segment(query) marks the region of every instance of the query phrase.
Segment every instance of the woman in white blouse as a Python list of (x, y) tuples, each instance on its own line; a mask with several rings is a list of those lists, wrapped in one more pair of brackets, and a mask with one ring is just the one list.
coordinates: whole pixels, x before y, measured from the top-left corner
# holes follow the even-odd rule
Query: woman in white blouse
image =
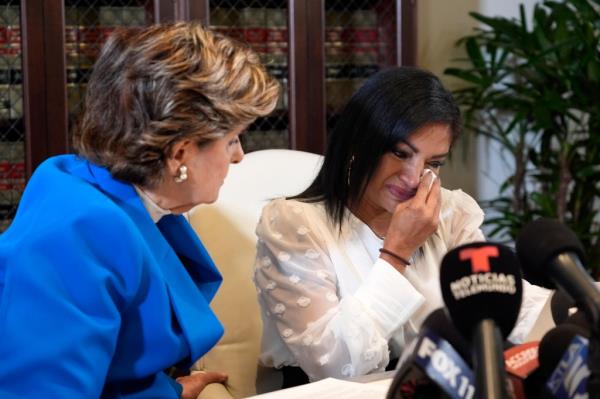
[[(449, 249), (467, 242), (485, 240), (480, 228), (484, 215), (475, 201), (461, 190), (450, 191), (442, 188), (438, 174), (460, 129), (460, 112), (452, 96), (434, 75), (414, 68), (400, 67), (380, 72), (371, 77), (349, 101), (329, 139), (328, 147), (321, 170), (309, 188), (295, 198), (274, 200), (264, 208), (257, 230), (258, 240), (255, 276), (264, 324), (261, 364), (284, 369), (284, 386), (302, 382), (303, 372), (286, 366), (299, 366), (310, 380), (332, 377), (344, 378), (383, 370), (416, 335), (423, 320), (432, 310), (443, 306), (439, 285), (439, 266), (442, 258)], [(524, 282), (525, 292), (519, 321), (510, 338), (519, 342), (527, 334), (545, 301), (549, 291)]]

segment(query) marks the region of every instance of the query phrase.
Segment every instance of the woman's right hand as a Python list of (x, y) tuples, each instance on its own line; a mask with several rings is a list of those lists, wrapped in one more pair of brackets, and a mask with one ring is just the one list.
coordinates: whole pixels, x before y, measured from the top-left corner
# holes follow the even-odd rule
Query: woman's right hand
[[(418, 187), (415, 196), (408, 201), (398, 204), (394, 212), (385, 237), (383, 247), (388, 250), (406, 259), (410, 258), (415, 251), (437, 230), (441, 205), (441, 185), (440, 180), (434, 172), (428, 169)], [(389, 262), (402, 272), (405, 265), (400, 266), (400, 262)]]

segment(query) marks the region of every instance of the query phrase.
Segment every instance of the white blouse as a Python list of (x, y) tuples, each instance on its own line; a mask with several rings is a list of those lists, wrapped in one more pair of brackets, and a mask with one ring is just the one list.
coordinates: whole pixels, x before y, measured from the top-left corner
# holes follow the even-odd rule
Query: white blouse
[[(327, 377), (345, 378), (384, 370), (390, 359), (390, 350), (395, 357), (415, 337), (424, 318), (432, 311), (443, 306), (439, 282), (439, 264), (448, 250), (465, 243), (485, 240), (480, 228), (484, 214), (476, 202), (461, 190), (451, 191), (442, 189), (442, 204), (438, 229), (410, 259), (412, 265), (402, 274), (381, 258), (378, 251), (384, 242), (365, 224), (348, 211), (340, 231), (328, 218), (322, 203), (306, 203), (295, 200), (277, 199), (265, 206), (256, 231), (258, 238), (254, 280), (257, 288), (264, 326), (260, 363), (268, 367), (300, 366), (312, 381)], [(547, 298), (550, 291), (524, 282), (524, 296), (518, 322), (510, 337), (513, 342), (521, 342), (530, 330)]]

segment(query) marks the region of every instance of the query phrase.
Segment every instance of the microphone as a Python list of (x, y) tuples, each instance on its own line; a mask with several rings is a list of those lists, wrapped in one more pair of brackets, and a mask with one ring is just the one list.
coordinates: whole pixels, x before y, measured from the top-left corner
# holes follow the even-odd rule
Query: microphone
[(538, 397), (539, 387), (542, 385), (540, 377), (538, 355), (539, 340), (514, 346), (504, 351), (504, 356), (505, 366), (512, 390), (512, 397), (520, 399), (531, 397)]
[(507, 398), (506, 375), (502, 350), (502, 337), (506, 338), (512, 330), (517, 320), (522, 298), (522, 279), (517, 258), (509, 248), (501, 244), (486, 242), (478, 242), (460, 246), (448, 252), (443, 258), (440, 270), (440, 278), (442, 295), (451, 317), (459, 331), (465, 336), (472, 339), (473, 361), (476, 372), (476, 393), (479, 398)]
[(566, 324), (570, 324), (581, 327), (586, 333), (586, 337), (591, 336), (592, 331), (592, 327), (587, 318), (584, 312), (578, 310), (567, 318), (564, 322)]
[(547, 332), (540, 342), (538, 351), (539, 367), (541, 376), (545, 381), (549, 378), (556, 368), (564, 354), (567, 350), (573, 338), (577, 335), (587, 338), (590, 336), (590, 332), (581, 326), (573, 324), (563, 323)]
[(579, 335), (575, 335), (570, 342), (569, 346), (547, 382), (546, 387), (553, 397), (561, 399), (583, 398), (588, 398), (588, 385), (590, 373), (588, 366), (588, 356), (589, 350), (588, 339), (584, 338)]
[(530, 223), (524, 227), (516, 241), (516, 251), (525, 271), (526, 276), (533, 282), (549, 288), (560, 288), (574, 300), (576, 304), (586, 312), (592, 324), (597, 325), (600, 320), (600, 292), (592, 279), (582, 266), (581, 259), (585, 258), (583, 247), (573, 231), (563, 224), (554, 219), (540, 218)]
[(575, 233), (566, 226), (555, 219), (541, 218), (530, 223), (521, 231), (516, 243), (517, 254), (526, 268), (527, 273), (535, 280), (548, 287), (557, 287), (567, 293), (584, 312), (592, 326), (589, 344), (589, 353), (588, 360), (591, 373), (588, 386), (589, 392), (593, 398), (600, 398), (600, 292), (592, 279), (582, 265), (581, 260), (585, 258), (583, 248)]
[(387, 399), (397, 399), (449, 397), (455, 399), (473, 399), (475, 391), (473, 372), (449, 341), (456, 341), (460, 345), (466, 345), (468, 353), (468, 345), (456, 331), (443, 309), (437, 309), (429, 314), (423, 323), (419, 336), (404, 351), (403, 357), (399, 362), (397, 371), (388, 391)]
[(514, 397), (519, 398), (540, 398), (549, 393), (544, 390), (544, 385), (555, 368), (574, 335), (580, 335), (588, 338), (590, 334), (590, 327), (580, 310), (564, 320), (560, 326), (547, 331), (540, 341), (534, 341), (514, 346), (504, 352), (506, 370), (512, 386)]
[(550, 301), (550, 307), (552, 319), (555, 325), (558, 325), (564, 322), (570, 315), (569, 313), (570, 309), (576, 307), (575, 301), (564, 291), (559, 289), (553, 292)]
[(472, 363), (471, 347), (469, 342), (465, 338), (457, 329), (453, 322), (448, 315), (446, 308), (438, 308), (431, 312), (422, 323), (421, 330), (430, 330), (437, 334), (444, 339), (456, 350), (463, 360), (471, 367)]

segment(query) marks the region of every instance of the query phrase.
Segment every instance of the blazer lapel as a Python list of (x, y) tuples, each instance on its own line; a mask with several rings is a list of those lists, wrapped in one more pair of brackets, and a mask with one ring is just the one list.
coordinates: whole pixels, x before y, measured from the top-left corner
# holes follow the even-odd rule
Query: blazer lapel
[(157, 259), (163, 259), (171, 249), (147, 211), (137, 193), (131, 184), (114, 179), (107, 169), (96, 165), (84, 160), (80, 160), (77, 165), (72, 169), (71, 173), (84, 179), (98, 187), (116, 203), (132, 220), (138, 228), (149, 247)]
[[(209, 350), (223, 334), (223, 328), (211, 309), (209, 304), (221, 283), (222, 279), (213, 262), (193, 230), (183, 216), (168, 215), (161, 218), (158, 224), (160, 230), (173, 249), (167, 256), (164, 263), (163, 271), (165, 275), (175, 314), (190, 347), (192, 362), (197, 359)], [(179, 267), (173, 267), (175, 263), (182, 263), (185, 268)]]
[(195, 232), (184, 217), (180, 215), (165, 215), (157, 224), (164, 237), (167, 240), (186, 268), (188, 272), (208, 302), (211, 301), (222, 281), (222, 277), (208, 253)]
[(195, 233), (183, 216), (166, 215), (155, 225), (132, 185), (114, 179), (106, 169), (82, 160), (71, 172), (96, 185), (114, 200), (131, 218), (138, 227), (152, 252), (164, 277), (174, 314), (181, 327), (189, 347), (192, 362), (210, 349), (223, 334), (223, 328), (209, 306), (209, 302), (214, 296), (222, 280), (221, 276), (207, 252)]

